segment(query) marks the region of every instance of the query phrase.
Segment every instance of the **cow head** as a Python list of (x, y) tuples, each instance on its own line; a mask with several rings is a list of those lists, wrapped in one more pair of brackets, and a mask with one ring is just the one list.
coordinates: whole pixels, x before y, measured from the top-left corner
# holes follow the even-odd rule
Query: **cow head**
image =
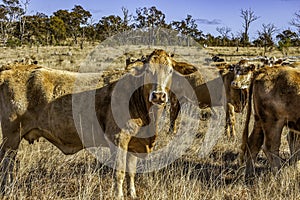
[(144, 79), (144, 95), (148, 97), (148, 102), (154, 105), (162, 106), (169, 101), (169, 91), (171, 87), (172, 81), (172, 77), (175, 71), (180, 74), (185, 75), (195, 72), (197, 69), (192, 65), (182, 62), (177, 62), (173, 59), (173, 55), (169, 54), (163, 50), (159, 49), (156, 49), (149, 55), (145, 57), (141, 62), (140, 58), (137, 62), (143, 65), (142, 66), (134, 68), (135, 72), (135, 75), (142, 75)]
[(245, 89), (249, 88), (252, 78), (253, 73), (255, 69), (255, 65), (251, 64), (249, 64), (247, 60), (241, 60), (239, 63), (234, 66), (233, 70), (234, 74), (234, 78), (232, 82), (231, 83), (231, 87), (232, 87), (236, 89)]
[(234, 111), (238, 113), (242, 112), (246, 104), (247, 97), (248, 91), (247, 93), (247, 89), (237, 88), (232, 87), (232, 83), (235, 78), (235, 72), (234, 74), (236, 64), (226, 64), (223, 66), (218, 67), (220, 75), (222, 78), (226, 95), (227, 104), (228, 103), (229, 103), (234, 107)]

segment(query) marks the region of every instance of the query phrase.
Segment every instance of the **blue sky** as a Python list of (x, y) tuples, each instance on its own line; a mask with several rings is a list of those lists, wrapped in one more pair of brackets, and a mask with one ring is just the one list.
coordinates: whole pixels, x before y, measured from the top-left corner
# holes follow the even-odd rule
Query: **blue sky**
[(126, 7), (130, 13), (135, 14), (136, 8), (143, 7), (148, 7), (155, 6), (165, 14), (167, 22), (174, 21), (179, 21), (185, 19), (188, 13), (195, 19), (197, 19), (198, 29), (206, 33), (219, 34), (216, 30), (217, 27), (228, 27), (232, 29), (232, 33), (235, 34), (242, 30), (242, 19), (240, 16), (240, 9), (252, 9), (256, 15), (261, 17), (250, 25), (250, 37), (257, 37), (257, 30), (261, 29), (263, 23), (265, 24), (272, 23), (281, 30), (291, 27), (289, 23), (293, 17), (295, 12), (300, 9), (300, 0), (180, 0), (104, 0), (55, 0), (49, 1), (31, 0), (28, 10), (28, 14), (34, 14), (37, 12), (41, 12), (50, 15), (55, 11), (61, 9), (71, 10), (76, 5), (80, 5), (85, 9), (91, 12), (96, 23), (103, 16), (107, 16), (112, 14), (122, 16), (121, 8)]

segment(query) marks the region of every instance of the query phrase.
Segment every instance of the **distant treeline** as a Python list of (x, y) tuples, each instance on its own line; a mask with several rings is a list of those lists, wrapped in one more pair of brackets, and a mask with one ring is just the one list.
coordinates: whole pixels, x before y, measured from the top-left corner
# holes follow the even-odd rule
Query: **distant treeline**
[[(184, 20), (167, 22), (165, 14), (154, 6), (152, 7), (137, 8), (134, 14), (129, 13), (128, 9), (122, 7), (122, 16), (115, 15), (103, 16), (98, 22), (94, 20), (92, 14), (80, 5), (76, 5), (70, 10), (58, 10), (49, 16), (38, 12), (33, 15), (28, 15), (27, 13), (30, 0), (2, 0), (0, 7), (0, 45), (14, 47), (24, 45), (80, 45), (82, 48), (84, 43), (89, 42), (101, 42), (119, 33), (138, 30), (146, 34), (151, 30), (163, 29), (176, 31), (181, 39), (181, 45), (191, 45), (191, 41), (195, 41), (204, 46), (253, 46), (264, 47), (266, 50), (271, 49), (275, 46), (283, 50), (291, 46), (300, 46), (300, 11), (297, 11), (291, 21), (290, 25), (297, 28), (298, 33), (288, 29), (281, 31), (271, 23), (262, 25), (262, 29), (257, 31), (258, 37), (252, 41), (249, 40), (248, 32), (250, 24), (260, 17), (255, 16), (253, 11), (241, 9), (241, 16), (236, 17), (243, 17), (244, 23), (240, 25), (243, 30), (238, 33), (233, 34), (230, 27), (218, 27), (217, 30), (220, 35), (216, 36), (209, 34), (205, 34), (198, 28), (197, 21), (189, 13)], [(160, 42), (148, 40), (149, 44), (155, 42)]]

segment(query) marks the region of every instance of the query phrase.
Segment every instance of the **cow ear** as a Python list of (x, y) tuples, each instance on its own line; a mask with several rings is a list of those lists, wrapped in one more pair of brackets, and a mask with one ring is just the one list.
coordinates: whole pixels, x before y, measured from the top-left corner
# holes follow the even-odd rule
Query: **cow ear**
[(145, 70), (145, 69), (144, 65), (137, 65), (139, 66), (134, 66), (132, 69), (131, 68), (129, 72), (134, 76), (138, 76), (142, 75)]
[(219, 74), (221, 74), (221, 75), (225, 73), (227, 71), (223, 66), (222, 68), (218, 68)]
[(226, 65), (225, 67), (228, 71), (233, 72), (234, 71), (234, 67), (236, 67), (232, 64), (228, 64), (230, 65)]
[(133, 61), (135, 62), (127, 63), (126, 64), (125, 70), (126, 68), (126, 70), (130, 70), (136, 67), (142, 67), (144, 63), (141, 61)]
[(229, 72), (233, 72), (234, 70), (234, 65), (230, 64), (226, 64), (228, 65), (218, 67), (219, 73), (221, 74)]
[(183, 75), (188, 75), (193, 73), (197, 71), (197, 68), (194, 66), (190, 64), (183, 62), (175, 62), (174, 60), (173, 64), (173, 68), (178, 72)]

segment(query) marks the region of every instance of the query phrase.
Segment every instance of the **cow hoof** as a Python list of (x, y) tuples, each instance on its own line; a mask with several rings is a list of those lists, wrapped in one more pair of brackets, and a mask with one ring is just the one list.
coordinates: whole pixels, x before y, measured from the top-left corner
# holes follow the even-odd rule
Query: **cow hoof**
[(115, 199), (118, 200), (124, 200), (124, 196), (122, 195), (115, 195)]
[(134, 191), (132, 190), (129, 191), (129, 197), (130, 195), (131, 199), (137, 199), (137, 196), (135, 190)]

